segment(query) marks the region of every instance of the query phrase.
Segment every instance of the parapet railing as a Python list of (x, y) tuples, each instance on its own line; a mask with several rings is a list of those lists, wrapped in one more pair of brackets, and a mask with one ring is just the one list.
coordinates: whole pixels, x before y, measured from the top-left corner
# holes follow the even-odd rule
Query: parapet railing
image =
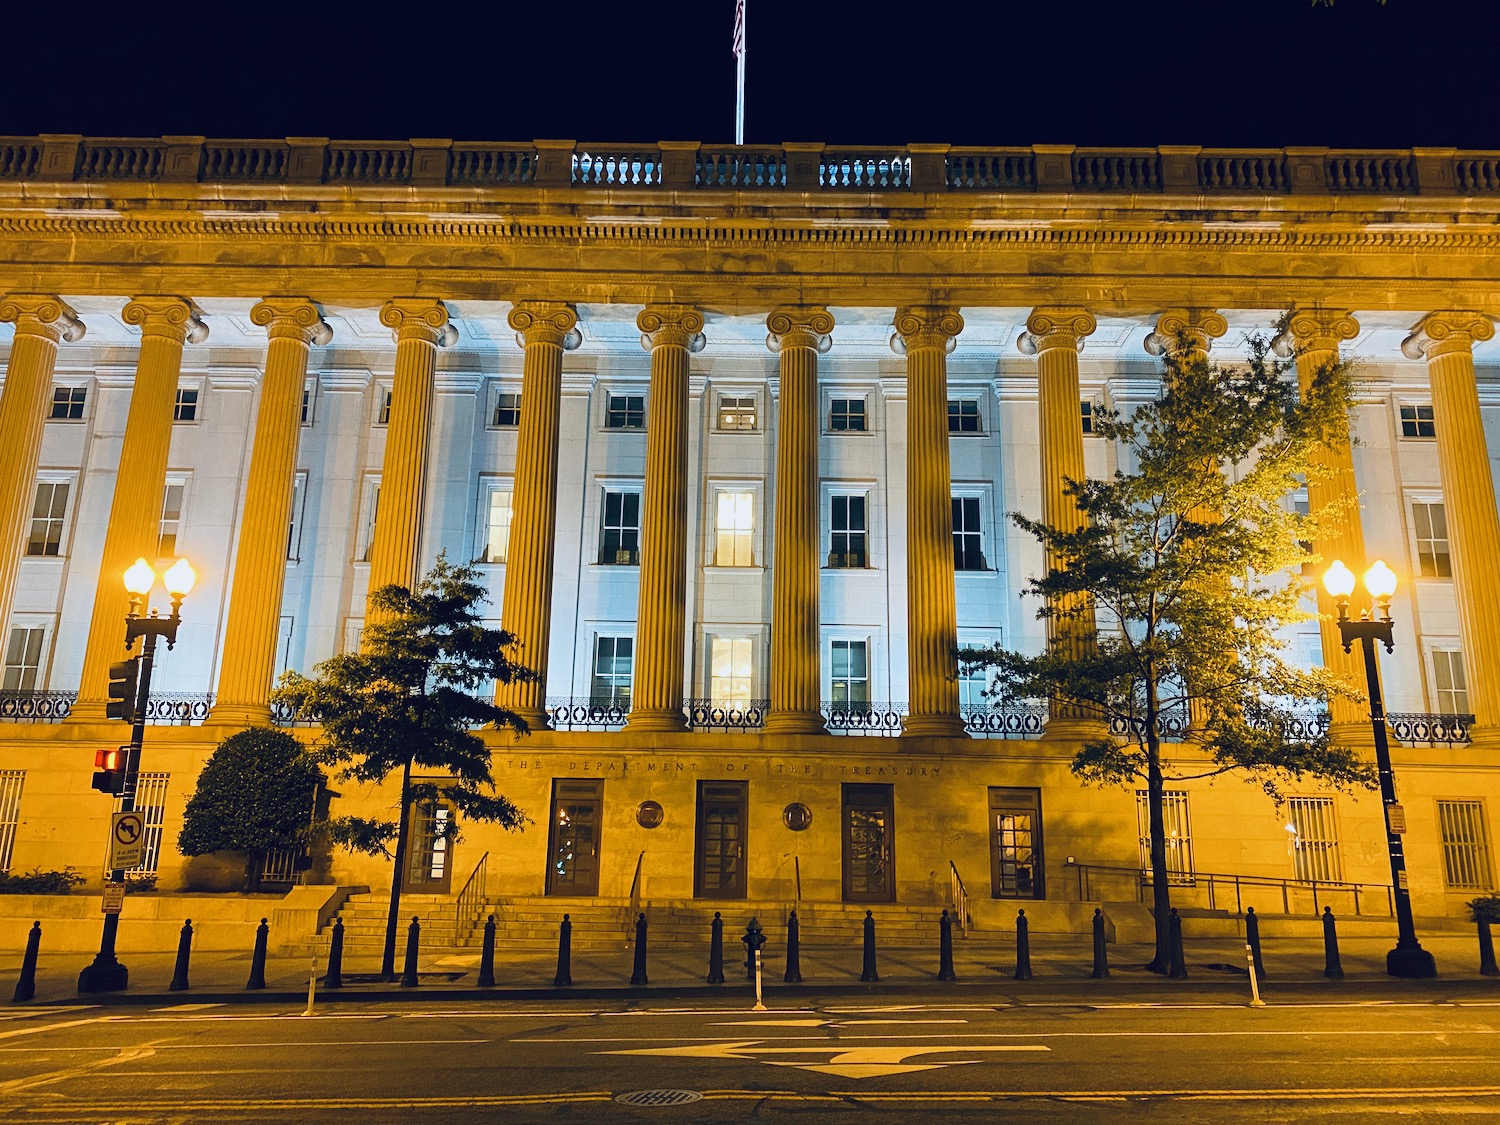
[[(1325, 906), (1331, 906), (1336, 914), (1394, 916), (1394, 897), (1391, 885), (1186, 871), (1170, 874), (1173, 902), (1179, 906), (1190, 905), (1242, 914), (1247, 906), (1263, 913), (1279, 912), (1288, 915), (1319, 915)], [(1139, 903), (1150, 905), (1153, 885), (1149, 870), (1081, 864), (1069, 864), (1063, 869), (1075, 871), (1074, 888), (1078, 901), (1107, 901), (1131, 893)]]
[[(0, 721), (27, 722), (57, 722), (69, 718), (77, 698), (77, 691), (38, 690), (34, 691), (9, 690), (0, 692)], [(214, 693), (153, 693), (147, 705), (146, 722), (155, 725), (186, 725), (200, 723), (206, 719), (215, 701)], [(129, 729), (122, 724), (122, 731)]]
[(527, 185), (548, 188), (826, 192), (1083, 192), (1140, 195), (1175, 193), (1230, 195), (1330, 194), (1477, 195), (1500, 193), (1500, 152), (1429, 148), (1402, 150), (1349, 150), (1307, 147), (1276, 149), (1213, 149), (1190, 146), (1103, 148), (1051, 145), (1000, 147), (943, 145), (839, 146), (814, 143), (748, 146), (671, 142), (628, 144), (548, 140), (484, 143), (431, 139), (367, 142), (306, 138), (250, 140), (193, 137), (121, 138), (46, 135), (0, 138), (0, 181), (103, 182), (147, 181), (231, 184), (399, 184), (464, 187)]

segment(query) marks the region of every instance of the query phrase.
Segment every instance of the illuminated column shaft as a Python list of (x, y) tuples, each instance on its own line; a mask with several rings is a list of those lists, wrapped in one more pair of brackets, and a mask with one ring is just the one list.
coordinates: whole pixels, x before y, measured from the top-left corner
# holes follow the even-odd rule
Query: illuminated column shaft
[(1458, 605), (1470, 705), (1475, 717), (1474, 743), (1491, 745), (1500, 741), (1500, 600), (1495, 597), (1492, 579), (1500, 554), (1500, 520), (1478, 398), (1472, 353), (1473, 343), (1492, 339), (1495, 329), (1488, 317), (1469, 312), (1437, 312), (1424, 317), (1401, 347), (1408, 356), (1427, 358), (1455, 590)]
[[(1043, 523), (1062, 531), (1077, 531), (1086, 521), (1066, 487), (1068, 480), (1080, 481), (1086, 478), (1080, 405), (1078, 353), (1083, 340), (1097, 328), (1097, 320), (1086, 310), (1074, 308), (1038, 308), (1027, 318), (1027, 334), (1020, 338), (1021, 351), (1037, 355)], [(1048, 619), (1048, 647), (1078, 657), (1094, 646), (1093, 600), (1085, 595), (1074, 595), (1053, 601), (1055, 616)], [(1050, 701), (1046, 737), (1056, 739), (1095, 738), (1103, 733), (1097, 713), (1076, 702), (1059, 698)], [(1060, 566), (1062, 561), (1049, 552), (1045, 562), (1049, 571)]]
[(767, 733), (825, 733), (820, 710), (819, 557), (821, 540), (818, 465), (819, 411), (817, 355), (830, 347), (834, 319), (824, 308), (792, 307), (774, 311), (767, 319), (771, 343), (779, 354), (779, 398), (777, 420), (776, 479), (769, 701)]
[(677, 305), (648, 306), (636, 320), (651, 355), (646, 469), (643, 500), (637, 647), (629, 728), (646, 731), (673, 731), (686, 729), (683, 711), (687, 533), (687, 448), (689, 353), (702, 347), (703, 316), (693, 308)]
[(216, 699), (209, 722), (237, 726), (270, 724), (268, 696), (274, 672), (301, 419), (300, 414), (311, 345), (328, 343), (332, 333), (315, 304), (304, 298), (271, 298), (252, 307), (251, 322), (267, 328), (269, 338), (243, 511), (240, 525)]
[(75, 342), (84, 336), (84, 327), (71, 308), (57, 297), (19, 294), (0, 298), (0, 320), (16, 324), (0, 405), (0, 489), (0, 626), (8, 621), (36, 491), (35, 483), (44, 427), (50, 401), (51, 383), (59, 341)]
[[(412, 589), (422, 574), (421, 545), (437, 348), (453, 343), (457, 336), (442, 302), (414, 298), (389, 300), (380, 310), (380, 321), (396, 333), (396, 356), (390, 411), (367, 590), (369, 596), (388, 584)], [(377, 621), (379, 614), (367, 603), (366, 623)]]
[(184, 345), (206, 340), (208, 332), (189, 300), (173, 297), (149, 297), (132, 300), (122, 310), (123, 321), (141, 328), (140, 350), (103, 549), (78, 698), (70, 717), (78, 722), (103, 719), (108, 681), (108, 666), (124, 655), (124, 620), (130, 601), (121, 579), (126, 568), (140, 556), (152, 562), (156, 558), (175, 403)]
[(502, 626), (517, 638), (516, 660), (539, 675), (537, 681), (497, 685), (496, 703), (518, 715), (535, 729), (547, 725), (545, 703), (554, 567), (562, 364), (564, 351), (578, 344), (576, 311), (566, 304), (526, 303), (515, 305), (508, 319), (524, 349), (522, 395), (513, 498), (514, 505), (503, 591)]
[(958, 312), (946, 308), (912, 307), (898, 310), (894, 325), (906, 352), (908, 393), (907, 534), (909, 707), (903, 736), (963, 736), (966, 730), (960, 716), (956, 661), (957, 632), (946, 375), (946, 356), (964, 325)]

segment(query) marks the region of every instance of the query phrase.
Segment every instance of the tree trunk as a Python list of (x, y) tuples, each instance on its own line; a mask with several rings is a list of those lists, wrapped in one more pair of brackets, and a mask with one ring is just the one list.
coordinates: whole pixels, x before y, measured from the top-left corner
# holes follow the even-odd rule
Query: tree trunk
[(1164, 782), (1160, 757), (1160, 739), (1156, 727), (1160, 711), (1154, 680), (1148, 680), (1146, 716), (1147, 783), (1149, 823), (1149, 845), (1153, 898), (1153, 912), (1156, 941), (1154, 958), (1146, 967), (1148, 971), (1165, 974), (1169, 971), (1171, 954), (1170, 933), (1170, 892), (1166, 854), (1164, 816)]
[(395, 963), (400, 907), (400, 899), (408, 846), (411, 767), (411, 758), (408, 757), (403, 767), (397, 841), (393, 864), (393, 875), (383, 953), (381, 975), (382, 981), (391, 982), (396, 980)]

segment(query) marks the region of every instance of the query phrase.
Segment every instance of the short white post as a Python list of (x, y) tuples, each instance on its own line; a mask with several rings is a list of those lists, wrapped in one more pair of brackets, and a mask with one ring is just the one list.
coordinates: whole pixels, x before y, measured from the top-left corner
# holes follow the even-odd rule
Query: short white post
[(1267, 1006), (1260, 997), (1254, 959), (1253, 947), (1247, 942), (1245, 946), (1252, 994), (1251, 1008), (1261, 1008)]
[(762, 985), (762, 967), (761, 952), (758, 948), (752, 952), (755, 959), (755, 971), (756, 1001), (753, 1011), (764, 1011), (768, 1010), (763, 1002)]
[(318, 961), (318, 957), (315, 950), (310, 963), (310, 973), (308, 991), (307, 1007), (302, 1015), (306, 1017), (314, 1015), (315, 992)]

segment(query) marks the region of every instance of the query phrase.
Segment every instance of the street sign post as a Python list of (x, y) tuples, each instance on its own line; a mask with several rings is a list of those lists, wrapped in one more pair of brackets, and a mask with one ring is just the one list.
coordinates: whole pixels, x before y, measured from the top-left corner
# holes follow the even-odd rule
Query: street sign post
[(108, 866), (111, 871), (119, 871), (140, 866), (144, 858), (144, 816), (142, 812), (133, 810), (113, 813), (110, 843), (110, 857)]

